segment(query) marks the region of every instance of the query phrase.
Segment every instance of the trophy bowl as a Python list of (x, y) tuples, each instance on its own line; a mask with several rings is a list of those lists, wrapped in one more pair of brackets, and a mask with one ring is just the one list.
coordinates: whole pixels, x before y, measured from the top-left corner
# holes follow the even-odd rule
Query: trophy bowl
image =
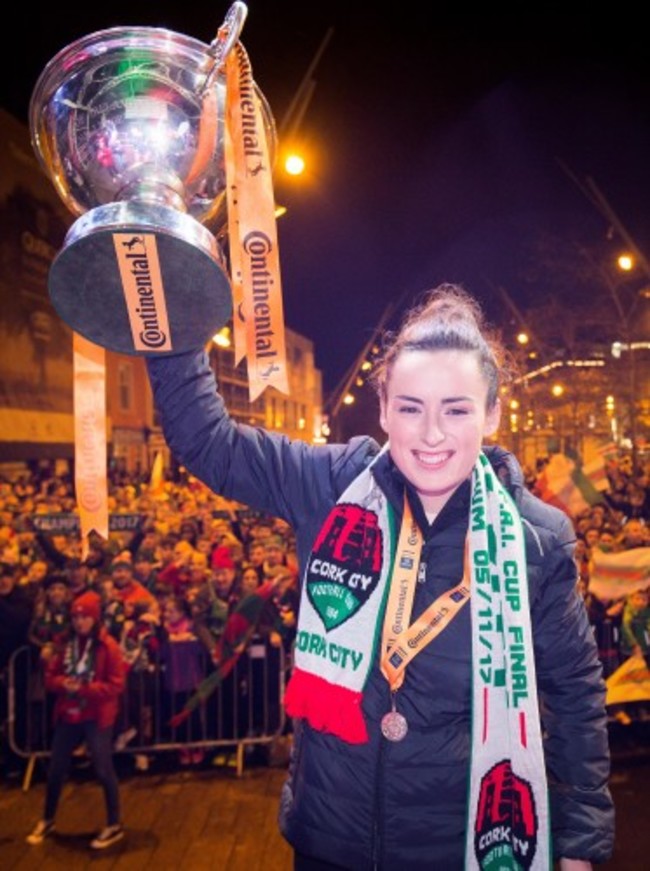
[[(65, 47), (44, 68), (33, 91), (28, 112), (33, 148), (63, 202), (75, 217), (48, 275), (48, 290), (55, 309), (66, 323), (93, 343), (121, 353), (147, 355), (178, 353), (204, 344), (232, 315), (231, 286), (221, 244), (226, 236), (226, 170), (224, 152), (226, 88), (223, 60), (238, 38), (247, 9), (243, 3), (232, 6), (217, 40), (209, 45), (166, 29), (141, 27), (113, 28), (93, 33)], [(256, 85), (270, 156), (275, 152), (275, 124), (266, 101)]]

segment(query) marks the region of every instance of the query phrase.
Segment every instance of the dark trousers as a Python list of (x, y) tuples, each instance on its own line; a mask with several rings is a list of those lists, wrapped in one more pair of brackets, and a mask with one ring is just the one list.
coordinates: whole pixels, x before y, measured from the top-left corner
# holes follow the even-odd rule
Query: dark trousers
[(73, 751), (83, 740), (90, 754), (95, 774), (103, 789), (106, 807), (107, 825), (114, 825), (120, 823), (119, 786), (117, 777), (113, 764), (112, 727), (99, 730), (95, 721), (88, 721), (74, 724), (59, 722), (55, 728), (48, 773), (44, 817), (48, 821), (54, 819), (62, 788), (68, 774)]

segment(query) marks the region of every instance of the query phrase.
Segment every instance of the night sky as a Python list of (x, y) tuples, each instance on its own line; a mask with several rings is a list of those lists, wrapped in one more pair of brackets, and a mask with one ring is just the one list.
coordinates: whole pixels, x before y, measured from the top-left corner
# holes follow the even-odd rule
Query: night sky
[[(314, 340), (326, 391), (333, 389), (370, 336), (392, 299), (409, 304), (423, 290), (444, 281), (458, 281), (477, 294), (494, 322), (504, 321), (502, 287), (522, 309), (555, 289), (530, 278), (529, 255), (540, 236), (556, 236), (596, 245), (606, 238), (609, 223), (573, 180), (592, 179), (641, 249), (650, 252), (649, 182), (650, 128), (647, 42), (643, 25), (581, 5), (581, 12), (522, 11), (471, 14), (437, 9), (435, 5), (394, 4), (382, 13), (376, 4), (267, 2), (251, 0), (241, 39), (248, 52), (256, 80), (281, 127), (290, 103), (321, 43), (329, 39), (314, 74), (316, 86), (299, 131), (310, 158), (308, 175), (292, 185), (278, 175), (275, 197), (289, 208), (278, 224), (286, 324)], [(44, 65), (65, 45), (98, 29), (131, 25), (164, 27), (210, 43), (230, 5), (132, 1), (88, 4), (84, 12), (55, 12), (61, 3), (19, 9), (20, 21), (6, 32), (22, 58), (14, 63), (4, 56), (0, 104), (26, 122), (30, 93)]]

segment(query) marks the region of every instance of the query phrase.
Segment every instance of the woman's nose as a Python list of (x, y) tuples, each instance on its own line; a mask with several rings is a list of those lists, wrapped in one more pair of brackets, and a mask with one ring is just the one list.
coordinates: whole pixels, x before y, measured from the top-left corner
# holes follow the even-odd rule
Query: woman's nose
[(437, 415), (424, 415), (422, 438), (426, 444), (434, 446), (440, 443), (444, 438), (444, 433), (440, 425)]

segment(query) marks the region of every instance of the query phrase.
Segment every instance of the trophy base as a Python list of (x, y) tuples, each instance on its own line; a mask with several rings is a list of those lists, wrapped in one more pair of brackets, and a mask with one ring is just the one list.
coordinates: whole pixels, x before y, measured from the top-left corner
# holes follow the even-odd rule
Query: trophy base
[(59, 315), (75, 331), (97, 345), (124, 354), (146, 356), (167, 355), (195, 349), (205, 344), (229, 319), (232, 313), (231, 287), (220, 250), (212, 234), (195, 219), (170, 207), (130, 201), (101, 206), (86, 213), (73, 224), (66, 236), (63, 248), (52, 264), (48, 281), (50, 298)]

